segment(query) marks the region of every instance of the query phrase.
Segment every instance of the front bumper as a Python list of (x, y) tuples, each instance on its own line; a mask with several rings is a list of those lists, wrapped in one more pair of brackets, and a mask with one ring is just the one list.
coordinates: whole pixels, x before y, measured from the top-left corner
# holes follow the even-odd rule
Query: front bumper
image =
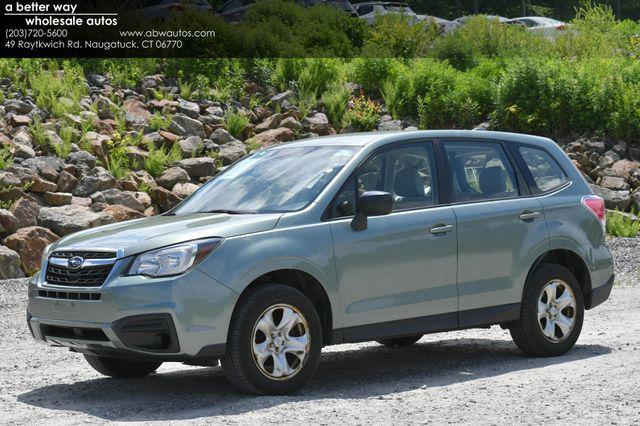
[(140, 358), (145, 357), (164, 360), (190, 361), (196, 358), (218, 358), (223, 355), (229, 323), (238, 294), (197, 269), (176, 277), (153, 279), (138, 276), (128, 277), (122, 274), (128, 263), (127, 259), (119, 259), (102, 286), (88, 288), (53, 286), (44, 281), (44, 273), (29, 285), (28, 320), (30, 330), (35, 339), (48, 344), (68, 347), (75, 351), (100, 355), (128, 358)]

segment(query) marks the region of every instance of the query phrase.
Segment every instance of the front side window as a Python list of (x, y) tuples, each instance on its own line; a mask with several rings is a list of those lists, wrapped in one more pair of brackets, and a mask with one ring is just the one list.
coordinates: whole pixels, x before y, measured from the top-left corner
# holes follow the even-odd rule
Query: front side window
[(373, 5), (364, 5), (362, 6), (356, 6), (356, 8), (357, 12), (360, 16), (365, 15), (372, 13), (374, 9)]
[(394, 198), (393, 211), (428, 207), (438, 204), (437, 185), (433, 149), (431, 144), (417, 144), (413, 146), (405, 146), (387, 150), (375, 155), (366, 161), (348, 181), (338, 195), (332, 207), (332, 217), (343, 217), (352, 216), (355, 212), (356, 197), (360, 196), (366, 191), (381, 191), (390, 193)]
[(288, 212), (303, 209), (312, 202), (352, 157), (359, 148), (335, 146), (309, 146), (272, 149), (258, 152), (240, 161), (214, 178), (184, 201), (172, 212), (176, 215), (224, 211), (242, 213), (265, 213)]
[(488, 142), (445, 142), (444, 146), (452, 175), (454, 202), (467, 202), (508, 198), (515, 197), (519, 195), (515, 173), (513, 168), (500, 144)]
[(550, 154), (543, 150), (529, 147), (519, 147), (519, 151), (533, 178), (538, 189), (542, 192), (550, 191), (562, 186), (568, 182), (568, 178), (564, 172)]

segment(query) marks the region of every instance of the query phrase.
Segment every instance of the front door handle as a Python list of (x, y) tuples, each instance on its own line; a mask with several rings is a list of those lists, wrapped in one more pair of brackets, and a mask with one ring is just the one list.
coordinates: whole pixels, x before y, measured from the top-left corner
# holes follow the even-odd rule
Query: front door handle
[(453, 230), (453, 225), (438, 224), (430, 228), (429, 229), (429, 233), (434, 234), (442, 234), (447, 233)]
[(540, 217), (540, 213), (536, 211), (534, 211), (526, 210), (520, 214), (519, 219), (525, 221), (534, 220)]

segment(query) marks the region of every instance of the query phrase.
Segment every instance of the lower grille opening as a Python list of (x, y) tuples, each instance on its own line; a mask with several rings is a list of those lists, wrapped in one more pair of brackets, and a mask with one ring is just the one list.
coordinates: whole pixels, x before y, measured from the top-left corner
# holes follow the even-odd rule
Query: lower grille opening
[(39, 290), (38, 295), (40, 297), (56, 299), (70, 300), (93, 301), (98, 301), (102, 298), (100, 293), (89, 293), (71, 292), (61, 291), (43, 290)]
[(90, 328), (72, 327), (60, 326), (43, 324), (40, 326), (42, 335), (46, 337), (52, 337), (84, 340), (91, 341), (100, 341), (104, 342), (109, 341), (107, 337), (101, 329), (97, 328)]
[(179, 346), (174, 325), (170, 315), (164, 314), (151, 314), (125, 318), (117, 322), (114, 327), (114, 330), (123, 343), (128, 347), (134, 349), (140, 349), (155, 352), (179, 352)]

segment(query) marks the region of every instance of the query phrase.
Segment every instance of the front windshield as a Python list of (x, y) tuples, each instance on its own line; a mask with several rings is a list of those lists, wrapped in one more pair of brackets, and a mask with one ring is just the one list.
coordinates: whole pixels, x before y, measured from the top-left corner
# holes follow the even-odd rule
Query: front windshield
[(173, 212), (176, 215), (211, 212), (244, 213), (264, 213), (287, 212), (299, 210), (310, 204), (353, 156), (358, 148), (335, 146), (306, 146), (275, 149), (260, 151), (242, 160), (214, 178), (179, 205)]
[(394, 4), (390, 5), (385, 5), (384, 7), (387, 11), (400, 13), (409, 14), (413, 14), (413, 12), (408, 6), (399, 4)]

